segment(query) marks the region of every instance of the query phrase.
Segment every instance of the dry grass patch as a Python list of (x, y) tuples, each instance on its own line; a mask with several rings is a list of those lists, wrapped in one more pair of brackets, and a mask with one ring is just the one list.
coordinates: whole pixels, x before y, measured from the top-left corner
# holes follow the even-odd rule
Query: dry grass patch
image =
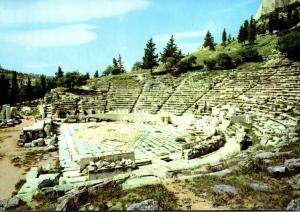
[(147, 199), (153, 199), (159, 202), (159, 205), (165, 210), (173, 210), (177, 208), (177, 199), (173, 193), (169, 191), (162, 185), (150, 185), (146, 186), (125, 191), (118, 185), (117, 185), (101, 190), (101, 193), (94, 195), (89, 198), (92, 201), (88, 201), (93, 205), (101, 210), (105, 210), (109, 209), (114, 210), (124, 210), (130, 205), (134, 203), (140, 202)]
[[(231, 174), (227, 176), (222, 177), (212, 176), (202, 176), (194, 179), (194, 180), (191, 184), (193, 188), (192, 191), (197, 195), (201, 197), (207, 196), (211, 200), (215, 206), (225, 206), (229, 207), (233, 209), (243, 209), (258, 210), (267, 209), (280, 210), (285, 209), (292, 197), (290, 195), (290, 188), (287, 183), (283, 180), (279, 180), (270, 178), (261, 172), (256, 173), (248, 174)], [(215, 194), (213, 190), (214, 185), (218, 184), (223, 184), (235, 186), (238, 190), (238, 194), (234, 195), (223, 195)], [(271, 189), (268, 191), (255, 191), (248, 185), (253, 182), (257, 182), (264, 183), (269, 185)]]
[[(153, 199), (159, 202), (159, 205), (165, 210), (173, 210), (177, 208), (177, 199), (173, 193), (169, 191), (162, 185), (151, 185), (124, 191), (120, 185), (114, 184), (109, 184), (100, 190), (94, 193), (89, 193), (87, 194), (72, 206), (74, 210), (78, 210), (86, 205), (90, 205), (94, 208), (101, 211), (108, 210), (124, 210), (130, 205), (134, 203), (140, 202), (147, 199)], [(58, 193), (56, 196), (51, 197), (43, 195), (35, 195), (32, 202), (30, 203), (30, 207), (34, 210), (55, 210), (57, 203), (57, 198), (63, 195)]]
[(42, 158), (43, 154), (45, 154), (49, 152), (46, 150), (33, 150), (31, 151), (26, 152), (24, 156), (18, 156), (14, 157), (11, 159), (11, 163), (16, 167), (20, 168), (21, 167), (30, 167), (35, 164)]
[(13, 137), (11, 136), (0, 136), (0, 144), (4, 142), (5, 139)]

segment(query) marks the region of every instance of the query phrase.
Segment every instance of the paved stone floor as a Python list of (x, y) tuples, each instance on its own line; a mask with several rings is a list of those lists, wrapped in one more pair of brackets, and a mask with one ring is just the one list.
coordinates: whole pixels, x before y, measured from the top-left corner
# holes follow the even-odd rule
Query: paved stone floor
[(152, 160), (156, 158), (164, 158), (174, 153), (180, 153), (182, 144), (175, 141), (176, 137), (189, 137), (188, 133), (184, 130), (174, 127), (171, 125), (150, 125), (137, 123), (117, 122), (102, 122), (98, 123), (86, 123), (66, 124), (62, 124), (60, 129), (59, 144), (59, 156), (62, 167), (67, 168), (74, 168), (78, 167), (75, 161), (85, 157), (104, 155), (122, 153), (134, 150), (136, 161)]

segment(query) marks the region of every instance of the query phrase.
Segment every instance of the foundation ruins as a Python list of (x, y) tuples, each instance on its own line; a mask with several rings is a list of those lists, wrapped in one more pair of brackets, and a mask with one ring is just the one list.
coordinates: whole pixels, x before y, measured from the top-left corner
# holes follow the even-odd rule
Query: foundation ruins
[[(129, 189), (145, 185), (158, 183), (162, 180), (171, 177), (180, 170), (193, 169), (205, 164), (213, 164), (237, 154), (255, 144), (279, 147), (298, 141), (299, 137), (298, 131), (300, 116), (299, 63), (291, 63), (290, 66), (268, 67), (262, 66), (258, 69), (250, 72), (242, 70), (228, 71), (223, 70), (219, 72), (218, 78), (211, 78), (209, 72), (188, 73), (176, 78), (171, 76), (160, 76), (150, 77), (145, 74), (132, 74), (125, 77), (109, 77), (102, 81), (101, 79), (93, 86), (95, 90), (84, 90), (84, 94), (52, 90), (40, 103), (39, 109), (41, 118), (33, 126), (24, 128), (17, 143), (19, 147), (33, 148), (37, 146), (48, 146), (49, 151), (59, 150), (59, 163), (61, 170), (59, 175), (44, 174), (36, 167), (27, 174), (29, 179), (19, 192), (17, 196), (25, 201), (30, 201), (33, 195), (41, 191), (40, 185), (43, 180), (48, 179), (55, 182), (55, 191), (66, 191), (84, 186), (93, 185), (106, 179), (123, 180), (122, 189)], [(1, 120), (9, 118), (12, 110), (3, 105)]]

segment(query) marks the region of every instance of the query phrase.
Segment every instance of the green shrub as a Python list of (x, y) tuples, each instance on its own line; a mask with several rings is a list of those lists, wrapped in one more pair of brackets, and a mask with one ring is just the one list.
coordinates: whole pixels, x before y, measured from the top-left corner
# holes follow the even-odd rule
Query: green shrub
[(175, 72), (177, 74), (183, 73), (193, 69), (193, 65), (196, 64), (196, 60), (197, 58), (193, 55), (190, 56), (185, 58), (178, 62), (176, 65), (177, 68)]
[(242, 65), (243, 62), (241, 57), (239, 56), (235, 56), (237, 57), (232, 57), (232, 62), (234, 67), (236, 67)]
[(174, 68), (178, 61), (176, 58), (172, 57), (168, 57), (165, 64), (166, 64), (166, 68), (170, 69), (173, 68)]
[(241, 56), (242, 60), (242, 62), (261, 62), (263, 60), (261, 55), (259, 55), (258, 51), (256, 49), (250, 48), (248, 49), (243, 49), (239, 51), (239, 55)]
[(297, 28), (291, 31), (287, 34), (280, 37), (278, 43), (278, 47), (279, 51), (280, 51), (287, 54), (288, 57), (293, 60), (299, 60), (300, 58), (300, 27), (297, 27)]
[(217, 62), (219, 66), (223, 69), (229, 69), (233, 68), (233, 64), (232, 59), (229, 55), (224, 53), (220, 53), (217, 57)]
[(211, 70), (215, 68), (217, 63), (216, 59), (206, 59), (205, 61), (204, 59), (204, 64), (207, 68)]

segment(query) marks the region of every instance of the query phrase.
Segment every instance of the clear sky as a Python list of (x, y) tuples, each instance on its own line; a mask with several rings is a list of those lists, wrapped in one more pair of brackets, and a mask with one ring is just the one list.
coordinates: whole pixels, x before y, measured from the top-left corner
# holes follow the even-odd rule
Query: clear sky
[(57, 67), (61, 66), (64, 71), (78, 70), (83, 73), (88, 72), (93, 75), (96, 70), (103, 71), (107, 65), (112, 64), (112, 59), (120, 53), (124, 61), (126, 69), (130, 69), (133, 63), (142, 59), (144, 48), (148, 38), (153, 37), (157, 47), (157, 52), (161, 51), (172, 33), (178, 45), (185, 53), (192, 52), (202, 45), (204, 36), (207, 30), (211, 31), (217, 42), (219, 41), (224, 27), (235, 37), (239, 28), (243, 21), (256, 13), (261, 0), (0, 0), (0, 63), (2, 67), (24, 72), (52, 75), (57, 71)]

